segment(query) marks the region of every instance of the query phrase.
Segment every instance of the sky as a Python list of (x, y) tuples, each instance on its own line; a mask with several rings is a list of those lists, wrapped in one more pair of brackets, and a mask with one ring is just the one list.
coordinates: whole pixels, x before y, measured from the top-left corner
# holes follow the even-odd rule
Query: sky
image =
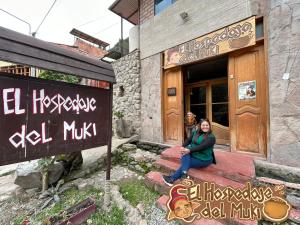
[[(57, 43), (72, 45), (74, 42), (74, 36), (69, 33), (73, 28), (75, 28), (110, 44), (110, 48), (118, 41), (121, 36), (121, 21), (120, 17), (109, 10), (109, 6), (116, 0), (56, 0), (55, 4), (36, 34), (36, 38), (46, 41)], [(30, 24), (32, 32), (35, 32), (46, 14), (55, 0), (0, 0), (0, 8), (16, 16)], [(0, 26), (25, 34), (29, 34), (29, 26), (25, 23), (7, 14), (0, 10)], [(128, 37), (130, 28), (134, 26), (125, 20), (123, 20), (123, 36), (124, 38)]]

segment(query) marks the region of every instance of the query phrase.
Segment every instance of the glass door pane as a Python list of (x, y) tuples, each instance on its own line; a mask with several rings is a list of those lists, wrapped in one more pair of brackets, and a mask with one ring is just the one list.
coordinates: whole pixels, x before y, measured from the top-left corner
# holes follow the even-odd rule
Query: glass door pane
[(213, 104), (212, 107), (212, 121), (216, 123), (220, 124), (224, 126), (229, 126), (228, 115), (228, 104)]
[(228, 85), (227, 83), (223, 83), (221, 84), (213, 84), (212, 87), (212, 103), (228, 102)]
[(199, 86), (201, 87), (197, 87), (191, 88), (190, 97), (190, 110), (194, 115), (195, 113), (197, 121), (200, 121), (201, 118), (206, 118), (206, 111), (207, 113), (206, 106), (206, 92), (207, 90), (205, 86)]
[(220, 84), (214, 84), (211, 86), (212, 90), (212, 121), (214, 122), (228, 127), (229, 126), (228, 109), (228, 84), (226, 83), (222, 83)]
[(206, 87), (196, 87), (191, 89), (190, 98), (190, 103), (193, 104), (199, 104), (204, 103), (205, 105), (206, 101)]
[(190, 110), (192, 113), (196, 115), (196, 119), (199, 123), (200, 119), (206, 118), (206, 105), (191, 105)]

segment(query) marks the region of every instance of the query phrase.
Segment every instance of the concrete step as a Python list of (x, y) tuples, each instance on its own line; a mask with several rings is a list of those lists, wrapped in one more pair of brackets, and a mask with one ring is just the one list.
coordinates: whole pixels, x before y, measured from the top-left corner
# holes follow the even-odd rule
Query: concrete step
[[(244, 187), (246, 182), (250, 180), (243, 180), (243, 182), (240, 182), (242, 181), (236, 179), (232, 179), (232, 177), (223, 177), (222, 174), (217, 174), (210, 172), (212, 171), (201, 169), (189, 169), (188, 174), (192, 180), (196, 182), (205, 181), (211, 182), (215, 182), (217, 185), (225, 187), (225, 186), (229, 186), (237, 188)], [(181, 165), (177, 162), (175, 162), (163, 159), (158, 159), (155, 163), (156, 168), (161, 171), (167, 173), (171, 173), (177, 169)]]
[[(213, 164), (206, 168), (201, 169), (201, 171), (205, 171), (217, 175), (225, 177), (238, 182), (243, 183), (249, 180), (255, 176), (255, 172), (254, 168), (253, 159), (251, 156), (244, 155), (239, 153), (234, 153), (215, 149), (215, 155), (217, 164)], [(176, 146), (167, 149), (161, 153), (161, 158), (167, 160), (175, 162), (180, 162), (181, 155), (180, 151), (180, 147)]]
[[(255, 221), (245, 221), (237, 219), (231, 220), (227, 219), (221, 220), (217, 220), (201, 218), (196, 220), (191, 224), (196, 225), (229, 225), (227, 224), (234, 225), (257, 225), (257, 222)], [(166, 206), (169, 199), (170, 198), (166, 195), (162, 195), (156, 202), (156, 206), (161, 209), (167, 212), (167, 206)]]

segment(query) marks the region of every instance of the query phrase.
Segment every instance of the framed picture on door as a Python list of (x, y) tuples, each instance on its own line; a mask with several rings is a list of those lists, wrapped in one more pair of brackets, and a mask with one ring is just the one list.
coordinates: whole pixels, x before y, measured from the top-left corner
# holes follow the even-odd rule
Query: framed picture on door
[(256, 80), (251, 80), (253, 81), (239, 82), (238, 84), (238, 88), (239, 100), (243, 100), (254, 99), (256, 98)]

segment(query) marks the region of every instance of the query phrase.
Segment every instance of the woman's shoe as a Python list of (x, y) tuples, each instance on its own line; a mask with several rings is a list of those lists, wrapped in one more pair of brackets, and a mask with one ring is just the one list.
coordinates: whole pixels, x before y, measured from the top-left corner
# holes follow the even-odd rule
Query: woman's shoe
[(165, 184), (171, 187), (172, 187), (174, 182), (171, 178), (172, 177), (168, 176), (163, 175), (162, 177)]
[(183, 176), (182, 174), (181, 179), (190, 179), (190, 176), (185, 172), (183, 172)]

